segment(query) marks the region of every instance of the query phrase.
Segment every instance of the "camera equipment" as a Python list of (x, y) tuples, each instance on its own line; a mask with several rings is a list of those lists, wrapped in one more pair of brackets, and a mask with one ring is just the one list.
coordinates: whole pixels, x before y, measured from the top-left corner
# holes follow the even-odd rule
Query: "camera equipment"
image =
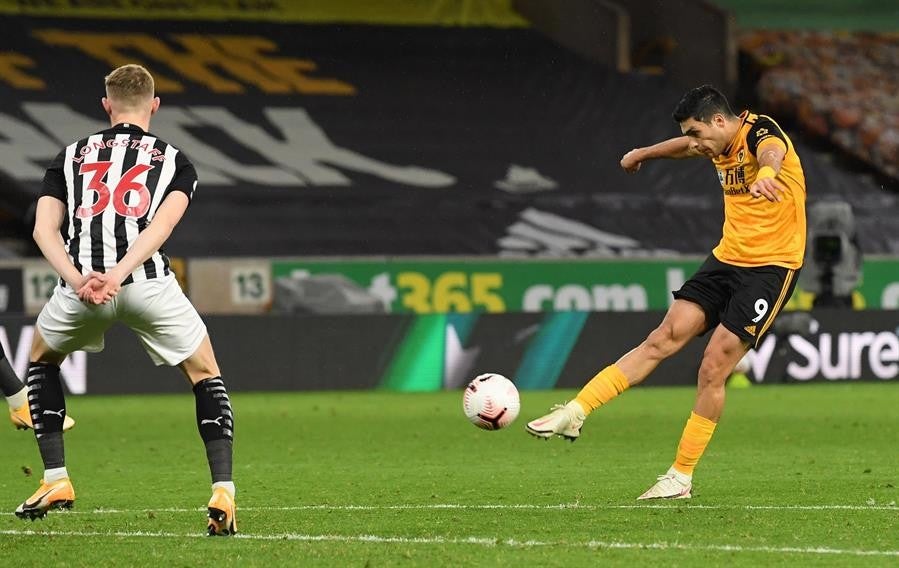
[(803, 289), (816, 295), (814, 302), (814, 307), (852, 307), (852, 292), (861, 281), (861, 251), (858, 245), (854, 217), (850, 206), (847, 202), (833, 201), (821, 201), (810, 207), (808, 213), (808, 235), (805, 267), (800, 274), (800, 284)]

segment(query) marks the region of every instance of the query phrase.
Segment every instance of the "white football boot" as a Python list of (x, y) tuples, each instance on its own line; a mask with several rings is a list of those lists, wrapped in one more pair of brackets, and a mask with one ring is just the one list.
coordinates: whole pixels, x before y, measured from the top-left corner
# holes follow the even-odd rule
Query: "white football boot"
[(536, 437), (547, 439), (557, 435), (571, 441), (575, 441), (580, 435), (580, 431), (586, 416), (580, 404), (575, 401), (570, 401), (564, 405), (554, 405), (550, 413), (526, 424), (526, 431)]
[(687, 499), (691, 498), (692, 483), (692, 477), (679, 472), (672, 467), (668, 471), (665, 475), (659, 476), (656, 483), (645, 492), (637, 498), (637, 500), (656, 499)]

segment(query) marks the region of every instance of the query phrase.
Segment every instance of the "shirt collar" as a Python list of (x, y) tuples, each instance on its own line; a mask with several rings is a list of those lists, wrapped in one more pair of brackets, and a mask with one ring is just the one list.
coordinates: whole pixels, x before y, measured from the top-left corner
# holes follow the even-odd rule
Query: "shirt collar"
[(139, 126), (132, 123), (118, 123), (111, 128), (114, 130), (125, 130), (143, 132), (145, 131)]
[(722, 155), (729, 156), (737, 144), (736, 143), (740, 136), (740, 132), (745, 124), (749, 114), (749, 110), (744, 110), (739, 116), (741, 123), (733, 138), (725, 149)]

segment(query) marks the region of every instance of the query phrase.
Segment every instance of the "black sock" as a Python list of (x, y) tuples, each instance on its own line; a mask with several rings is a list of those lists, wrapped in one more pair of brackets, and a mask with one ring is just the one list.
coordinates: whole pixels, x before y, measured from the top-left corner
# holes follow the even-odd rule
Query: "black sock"
[(40, 453), (45, 470), (65, 467), (65, 460), (63, 432), (52, 432), (43, 435), (37, 439)]
[(65, 400), (60, 378), (60, 367), (55, 365), (37, 362), (29, 364), (28, 377), (28, 397), (35, 434), (45, 469), (65, 467), (64, 449), (62, 433), (63, 422), (66, 413)]
[(5, 397), (9, 397), (15, 395), (25, 386), (13, 370), (1, 345), (0, 346), (0, 390)]
[(229, 398), (224, 383), (220, 377), (215, 377), (202, 380), (193, 386), (196, 402), (196, 418), (199, 432), (204, 442), (213, 483), (232, 481), (232, 455), (234, 422)]

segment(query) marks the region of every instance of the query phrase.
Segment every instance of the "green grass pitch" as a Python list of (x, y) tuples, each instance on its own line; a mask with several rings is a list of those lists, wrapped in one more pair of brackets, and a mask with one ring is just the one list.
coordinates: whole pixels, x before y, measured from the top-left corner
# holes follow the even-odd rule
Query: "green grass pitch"
[(68, 407), (79, 424), (66, 438), (69, 470), (78, 496), (73, 512), (52, 511), (43, 521), (21, 521), (11, 511), (37, 488), (41, 467), (32, 434), (0, 429), (0, 556), (5, 566), (203, 565), (272, 566), (566, 566), (718, 565), (739, 566), (895, 566), (899, 561), (899, 412), (899, 383), (768, 386), (729, 391), (726, 413), (695, 475), (694, 498), (690, 501), (639, 503), (634, 499), (668, 468), (694, 396), (691, 388), (636, 388), (590, 416), (578, 442), (534, 440), (523, 431), (524, 422), (544, 413), (551, 404), (573, 397), (572, 391), (523, 391), (521, 417), (506, 430), (486, 433), (469, 424), (461, 413), (461, 392), (402, 394), (384, 392), (232, 394), (236, 416), (235, 479), (238, 489), (238, 537), (205, 538), (205, 504), (211, 491), (191, 396), (70, 397)]

